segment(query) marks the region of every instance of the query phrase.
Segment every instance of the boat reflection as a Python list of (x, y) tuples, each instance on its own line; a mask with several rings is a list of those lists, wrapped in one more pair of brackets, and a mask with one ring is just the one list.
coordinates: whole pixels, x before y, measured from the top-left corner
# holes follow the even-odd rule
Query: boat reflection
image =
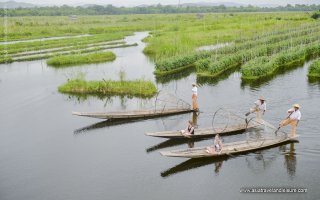
[(132, 123), (144, 120), (145, 119), (121, 119), (117, 120), (107, 120), (92, 124), (78, 129), (74, 130), (74, 134), (86, 133), (87, 132), (92, 130), (99, 129), (107, 127), (121, 125), (129, 123)]
[(172, 175), (186, 171), (204, 166), (212, 164), (214, 164), (215, 168), (214, 171), (216, 175), (218, 175), (222, 167), (223, 162), (227, 160), (232, 158), (233, 157), (224, 156), (223, 157), (213, 158), (206, 158), (194, 159), (190, 159), (175, 166), (162, 172), (161, 171), (161, 176), (164, 177), (168, 177)]
[(162, 149), (176, 146), (184, 144), (186, 144), (188, 148), (193, 148), (195, 146), (194, 143), (200, 141), (208, 139), (206, 138), (192, 139), (186, 138), (182, 138), (184, 139), (171, 139), (165, 140), (165, 141), (158, 144), (150, 147), (146, 149), (147, 154), (148, 153), (158, 150)]

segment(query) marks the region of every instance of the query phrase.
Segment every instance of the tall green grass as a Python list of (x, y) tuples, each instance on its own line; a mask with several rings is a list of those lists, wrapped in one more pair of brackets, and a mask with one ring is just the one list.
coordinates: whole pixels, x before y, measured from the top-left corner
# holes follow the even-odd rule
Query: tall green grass
[(313, 61), (309, 68), (308, 75), (308, 77), (313, 78), (320, 78), (320, 59)]
[(263, 57), (257, 58), (247, 63), (241, 67), (242, 79), (245, 80), (255, 80), (269, 76), (274, 74), (278, 70), (282, 67), (289, 67), (294, 66), (298, 63), (301, 63), (310, 58), (320, 56), (320, 44), (318, 43), (311, 46), (299, 46), (275, 55), (272, 57)]
[(121, 96), (131, 96), (148, 98), (152, 97), (156, 94), (157, 90), (155, 84), (150, 81), (141, 80), (125, 81), (114, 81), (110, 80), (102, 81), (86, 81), (82, 79), (77, 79), (73, 80), (70, 80), (66, 83), (58, 87), (58, 92), (79, 95), (88, 94), (86, 95), (90, 95)]
[(51, 66), (58, 67), (62, 67), (75, 65), (82, 64), (98, 63), (102, 62), (111, 61), (115, 60), (116, 57), (114, 53), (110, 52), (101, 52), (97, 53), (86, 54), (68, 55), (60, 55), (53, 57), (48, 60), (47, 59), (47, 64)]
[[(225, 13), (206, 13), (203, 19), (198, 19), (196, 14), (138, 15), (92, 16), (78, 16), (77, 20), (69, 20), (68, 16), (36, 17), (12, 17), (8, 18), (8, 27), (6, 31), (0, 26), (1, 39), (12, 40), (31, 39), (58, 36), (88, 34), (92, 34), (93, 36), (81, 38), (66, 39), (54, 41), (33, 42), (26, 44), (5, 45), (6, 50), (10, 53), (74, 45), (80, 45), (89, 44), (109, 39), (119, 39), (136, 31), (151, 31), (152, 36), (145, 40), (148, 44), (144, 52), (153, 57), (157, 61), (176, 56), (189, 54), (194, 52), (195, 48), (200, 46), (226, 42), (247, 37), (275, 30), (285, 30), (291, 28), (298, 27), (303, 24), (313, 25), (318, 23), (309, 17), (308, 13), (301, 12), (279, 13), (239, 13), (232, 15)], [(3, 45), (0, 45), (0, 50), (3, 50)], [(280, 17), (282, 20), (275, 19)]]

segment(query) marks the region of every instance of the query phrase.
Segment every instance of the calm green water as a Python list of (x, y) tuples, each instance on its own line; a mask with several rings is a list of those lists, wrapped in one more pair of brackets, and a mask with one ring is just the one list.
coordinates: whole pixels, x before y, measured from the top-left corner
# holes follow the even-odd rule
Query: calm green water
[[(204, 199), (320, 199), (318, 184), (320, 182), (319, 169), (320, 162), (319, 123), (320, 82), (309, 82), (306, 75), (309, 63), (260, 83), (249, 85), (242, 83), (238, 72), (230, 72), (217, 81), (199, 80), (199, 106), (204, 112), (198, 118), (199, 127), (211, 126), (212, 119), (208, 114), (223, 106), (244, 114), (252, 102), (262, 95), (268, 99), (268, 110), (264, 119), (275, 125), (286, 116), (286, 110), (294, 103), (298, 102), (302, 107), (303, 117), (298, 129), (300, 143), (290, 144), (240, 156), (218, 159), (192, 160), (162, 157), (157, 151), (184, 148), (191, 144), (186, 141), (179, 142), (144, 136), (145, 132), (183, 129), (191, 114), (127, 123), (111, 124), (94, 119), (72, 116), (70, 111), (93, 111), (128, 110), (152, 107), (153, 100), (145, 100), (114, 97), (106, 99), (99, 99), (92, 97), (81, 99), (57, 93), (57, 87), (80, 72), (86, 74), (87, 79), (99, 79), (104, 78), (119, 79), (119, 70), (125, 70), (127, 79), (143, 78), (158, 82), (159, 89), (169, 91), (190, 103), (190, 84), (196, 80), (196, 76), (190, 71), (183, 72), (180, 77), (169, 77), (160, 80), (153, 77), (154, 64), (141, 52), (146, 45), (140, 41), (149, 33), (138, 33), (125, 39), (129, 42), (138, 42), (139, 46), (113, 50), (118, 58), (112, 63), (75, 67), (58, 70), (48, 67), (44, 61), (18, 62), (0, 66), (0, 200), (47, 200), (68, 199), (72, 200), (103, 199), (181, 199), (185, 200)], [(309, 189), (307, 193), (299, 194), (245, 194), (239, 192), (241, 187), (300, 187)], [(226, 142), (246, 139), (246, 133), (225, 138)], [(194, 142), (195, 147), (211, 144), (211, 139)]]

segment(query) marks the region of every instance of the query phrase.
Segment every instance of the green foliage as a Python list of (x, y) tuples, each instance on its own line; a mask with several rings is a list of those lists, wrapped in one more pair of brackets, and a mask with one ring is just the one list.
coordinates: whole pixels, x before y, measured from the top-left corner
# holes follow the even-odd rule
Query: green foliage
[[(319, 43), (307, 46), (298, 46), (294, 48), (282, 52), (271, 57), (263, 57), (257, 58), (247, 63), (241, 67), (242, 79), (248, 79), (252, 80), (257, 79), (274, 74), (281, 67), (289, 67), (293, 66), (297, 63), (303, 62), (307, 59), (312, 57), (316, 57), (320, 56), (320, 47)], [(310, 70), (309, 73), (310, 75)]]
[[(272, 36), (271, 39), (267, 37), (260, 37), (251, 41), (249, 40), (243, 40), (246, 42), (239, 42), (239, 44), (228, 46), (220, 49), (216, 59), (207, 59), (205, 63), (199, 62), (196, 64), (198, 76), (208, 76), (215, 77), (226, 71), (239, 66), (249, 61), (243, 68), (243, 77), (248, 78), (258, 76), (261, 74), (266, 74), (269, 69), (275, 69), (278, 67), (273, 67), (273, 64), (277, 66), (282, 66), (282, 63), (288, 63), (287, 59), (295, 60), (295, 55), (300, 56), (299, 48), (303, 45), (306, 56), (318, 55), (318, 49), (313, 44), (319, 43), (320, 41), (319, 35), (320, 31), (319, 27), (309, 27), (309, 29), (304, 28), (305, 30), (298, 29), (291, 32), (289, 36), (287, 33), (283, 34), (287, 37), (281, 36), (281, 32), (278, 36)], [(257, 66), (261, 64), (266, 60), (266, 56), (272, 56), (273, 55), (279, 56), (271, 65), (269, 64), (264, 65), (263, 68), (255, 68), (252, 66)], [(286, 53), (283, 57), (281, 52), (285, 52), (294, 49), (298, 52), (293, 52), (289, 57)], [(256, 60), (253, 62), (249, 62), (251, 60)], [(269, 43), (270, 41), (274, 41), (273, 43)], [(278, 38), (284, 38), (281, 40)], [(265, 43), (261, 41), (267, 41)], [(260, 59), (259, 57), (264, 57)]]
[(0, 63), (9, 63), (13, 62), (12, 58), (8, 56), (0, 56)]
[(96, 81), (86, 81), (83, 79), (73, 79), (75, 80), (70, 80), (66, 83), (58, 87), (59, 92), (64, 93), (78, 95), (84, 95), (84, 94), (88, 95), (111, 96), (131, 96), (147, 98), (153, 97), (156, 94), (157, 90), (156, 86), (150, 81), (141, 80), (125, 81), (114, 81), (110, 80)]
[[(171, 13), (206, 13), (229, 12), (268, 12), (291, 11), (308, 11), (319, 10), (320, 6), (315, 4), (311, 5), (301, 5), (297, 4), (293, 6), (289, 5), (286, 6), (270, 7), (245, 6), (237, 7), (227, 7), (223, 5), (217, 6), (187, 6), (179, 7), (172, 5), (159, 5), (155, 5), (144, 7), (117, 7), (110, 5), (105, 6), (97, 5), (90, 6), (85, 8), (80, 6), (76, 7), (67, 6), (67, 5), (60, 6), (29, 8), (24, 8), (10, 9), (7, 11), (1, 10), (0, 16), (4, 16), (5, 12), (9, 16), (56, 16), (79, 15), (108, 15), (131, 14), (148, 14)], [(124, 17), (120, 20), (125, 21), (131, 21), (126, 17)], [(235, 15), (231, 13), (227, 16), (232, 17)], [(132, 20), (138, 20), (137, 18)]]
[(316, 19), (320, 18), (320, 11), (316, 11), (318, 12), (314, 12), (311, 16), (311, 18)]
[(184, 67), (194, 64), (197, 60), (205, 58), (211, 56), (211, 54), (210, 52), (202, 51), (204, 52), (199, 52), (181, 56), (172, 57), (172, 58), (157, 62), (156, 65), (156, 71), (160, 71), (161, 72), (165, 71), (169, 72), (172, 70), (173, 70)]
[(311, 78), (320, 78), (320, 59), (313, 61), (309, 68), (308, 76)]
[(83, 64), (96, 63), (109, 61), (113, 61), (116, 57), (114, 53), (110, 52), (100, 52), (98, 53), (85, 54), (69, 55), (61, 55), (55, 56), (47, 60), (47, 64), (56, 67), (62, 67), (74, 65)]

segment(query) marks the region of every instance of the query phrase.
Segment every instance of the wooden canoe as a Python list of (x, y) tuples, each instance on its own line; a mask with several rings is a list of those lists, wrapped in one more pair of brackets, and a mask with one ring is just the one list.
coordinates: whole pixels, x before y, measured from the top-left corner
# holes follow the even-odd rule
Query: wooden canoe
[(129, 111), (109, 112), (98, 112), (94, 113), (88, 112), (72, 112), (73, 115), (89, 117), (103, 119), (132, 119), (145, 118), (149, 118), (165, 116), (171, 115), (180, 114), (191, 112), (193, 112), (193, 110), (188, 108), (183, 108), (177, 109), (173, 108), (173, 109), (153, 110), (143, 110)]
[(240, 141), (231, 143), (227, 143), (223, 145), (223, 148), (220, 154), (211, 154), (206, 152), (206, 147), (192, 148), (179, 150), (167, 151), (162, 151), (159, 153), (163, 156), (174, 157), (195, 158), (214, 157), (227, 156), (235, 154), (243, 153), (271, 147), (291, 142), (295, 142), (299, 141), (295, 138), (283, 137), (278, 136), (272, 139), (261, 139), (257, 141)]
[(217, 128), (213, 129), (212, 127), (208, 128), (196, 128), (194, 132), (194, 135), (189, 135), (187, 136), (183, 134), (179, 130), (173, 131), (154, 132), (152, 133), (145, 133), (145, 135), (149, 136), (167, 138), (202, 138), (211, 137), (217, 134), (218, 133), (221, 135), (225, 135), (232, 134), (238, 132), (242, 132), (249, 128), (251, 128), (259, 126), (260, 124), (256, 122), (250, 122), (248, 126), (244, 121), (244, 123), (236, 125), (225, 127), (227, 128)]

